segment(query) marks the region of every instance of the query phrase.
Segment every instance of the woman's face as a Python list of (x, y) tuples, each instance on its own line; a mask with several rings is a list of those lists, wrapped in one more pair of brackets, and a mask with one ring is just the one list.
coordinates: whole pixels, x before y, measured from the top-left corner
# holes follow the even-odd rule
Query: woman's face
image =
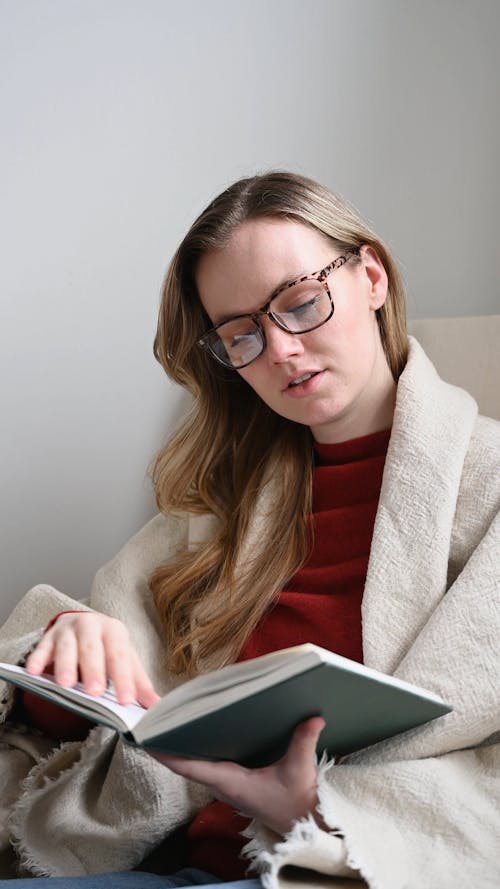
[[(384, 302), (387, 294), (387, 274), (375, 251), (369, 247), (361, 247), (361, 264), (352, 260), (331, 273), (327, 281), (335, 308), (333, 316), (319, 328), (304, 334), (290, 334), (280, 329), (267, 317), (261, 317), (267, 345), (264, 352), (249, 365), (237, 371), (271, 409), (293, 421), (308, 425), (317, 441), (333, 443), (369, 434), (391, 426), (396, 389), (381, 343), (375, 312)], [(202, 304), (214, 325), (233, 316), (258, 311), (281, 284), (325, 267), (341, 253), (327, 238), (314, 229), (295, 221), (270, 218), (247, 221), (237, 229), (226, 246), (201, 258), (196, 273), (196, 281)]]

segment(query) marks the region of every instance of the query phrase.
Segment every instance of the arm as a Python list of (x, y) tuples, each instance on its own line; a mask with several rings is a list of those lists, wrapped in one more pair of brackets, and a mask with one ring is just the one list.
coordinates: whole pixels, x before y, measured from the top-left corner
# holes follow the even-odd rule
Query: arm
[[(185, 781), (141, 751), (120, 741), (110, 729), (99, 727), (92, 729), (83, 743), (73, 742), (49, 749), (45, 743), (39, 757), (28, 759), (24, 753), (34, 736), (16, 733), (7, 724), (0, 745), (0, 770), (3, 780), (2, 806), (5, 811), (6, 836), (14, 843), (22, 864), (30, 874), (66, 875), (130, 869), (137, 866), (145, 855), (181, 824), (191, 819), (211, 798), (205, 788)], [(131, 639), (156, 687), (164, 695), (171, 686), (171, 679), (162, 668), (163, 645), (147, 581), (152, 569), (184, 542), (188, 524), (182, 519), (158, 516), (136, 534), (110, 564), (99, 571), (91, 593), (90, 606), (97, 612), (124, 619)], [(0, 660), (18, 663), (39, 641), (43, 626), (59, 612), (76, 608), (89, 612), (90, 607), (42, 584), (25, 596), (0, 631)]]

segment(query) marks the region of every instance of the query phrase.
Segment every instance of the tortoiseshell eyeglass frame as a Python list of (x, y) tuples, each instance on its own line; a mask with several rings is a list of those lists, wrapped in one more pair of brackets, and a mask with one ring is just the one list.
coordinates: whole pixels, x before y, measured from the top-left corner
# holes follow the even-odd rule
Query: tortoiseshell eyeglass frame
[[(238, 370), (249, 365), (265, 351), (266, 345), (265, 334), (260, 321), (261, 316), (266, 316), (279, 328), (285, 332), (295, 335), (307, 333), (325, 324), (332, 316), (334, 312), (334, 306), (327, 280), (328, 276), (336, 269), (341, 267), (353, 256), (359, 255), (360, 247), (353, 247), (318, 271), (304, 275), (282, 285), (275, 290), (265, 305), (255, 312), (236, 315), (221, 322), (210, 329), (197, 341), (196, 345), (205, 350), (222, 365), (228, 369)], [(270, 309), (271, 304), (282, 292), (308, 280), (315, 280), (321, 283), (324, 287), (330, 302), (331, 309), (328, 315), (320, 323), (302, 330), (290, 330)], [(218, 331), (224, 325), (243, 318), (247, 318), (253, 321), (256, 326), (256, 332), (260, 337), (262, 350), (249, 361), (236, 367), (230, 362), (225, 360), (215, 351), (214, 343), (220, 342)]]

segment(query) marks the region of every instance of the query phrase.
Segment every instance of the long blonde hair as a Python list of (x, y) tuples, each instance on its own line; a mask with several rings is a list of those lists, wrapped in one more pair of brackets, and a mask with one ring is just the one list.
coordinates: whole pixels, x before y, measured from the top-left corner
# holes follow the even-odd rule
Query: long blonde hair
[[(282, 588), (306, 559), (311, 544), (308, 517), (311, 509), (312, 445), (311, 430), (273, 413), (237, 373), (216, 364), (195, 342), (212, 325), (196, 293), (195, 272), (201, 255), (224, 247), (237, 227), (250, 218), (269, 217), (295, 219), (327, 235), (341, 251), (366, 244), (375, 248), (388, 273), (388, 296), (377, 316), (383, 347), (393, 376), (397, 380), (406, 362), (407, 348), (404, 288), (399, 271), (387, 248), (347, 205), (315, 181), (287, 172), (274, 172), (238, 181), (214, 199), (195, 221), (175, 253), (165, 279), (154, 347), (155, 355), (170, 378), (186, 387), (193, 394), (193, 407), (185, 421), (155, 459), (152, 475), (159, 509), (165, 512), (214, 513), (219, 525), (213, 537), (195, 550), (180, 551), (168, 564), (157, 567), (149, 581), (162, 622), (167, 649), (167, 665), (172, 671), (192, 675), (206, 667), (236, 658), (241, 647)], [(266, 505), (266, 536), (259, 543), (259, 567), (245, 568), (241, 558), (263, 481), (273, 475), (273, 503)]]

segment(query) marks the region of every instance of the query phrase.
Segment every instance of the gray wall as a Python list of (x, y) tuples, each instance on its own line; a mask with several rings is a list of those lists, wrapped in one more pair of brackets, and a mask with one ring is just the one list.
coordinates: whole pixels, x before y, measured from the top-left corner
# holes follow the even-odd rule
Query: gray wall
[(76, 596), (85, 595), (94, 571), (155, 509), (144, 470), (183, 409), (183, 395), (165, 380), (150, 354), (160, 285), (168, 259), (191, 220), (213, 194), (237, 177), (271, 167), (290, 168), (317, 177), (349, 199), (393, 247), (409, 285), (409, 310), (412, 317), (498, 313), (498, 159), (500, 153), (498, 52), (500, 3), (478, 0), (182, 0), (0, 0), (1, 225), (0, 436), (3, 459), (0, 471), (1, 617), (26, 588), (38, 581), (49, 582)]

